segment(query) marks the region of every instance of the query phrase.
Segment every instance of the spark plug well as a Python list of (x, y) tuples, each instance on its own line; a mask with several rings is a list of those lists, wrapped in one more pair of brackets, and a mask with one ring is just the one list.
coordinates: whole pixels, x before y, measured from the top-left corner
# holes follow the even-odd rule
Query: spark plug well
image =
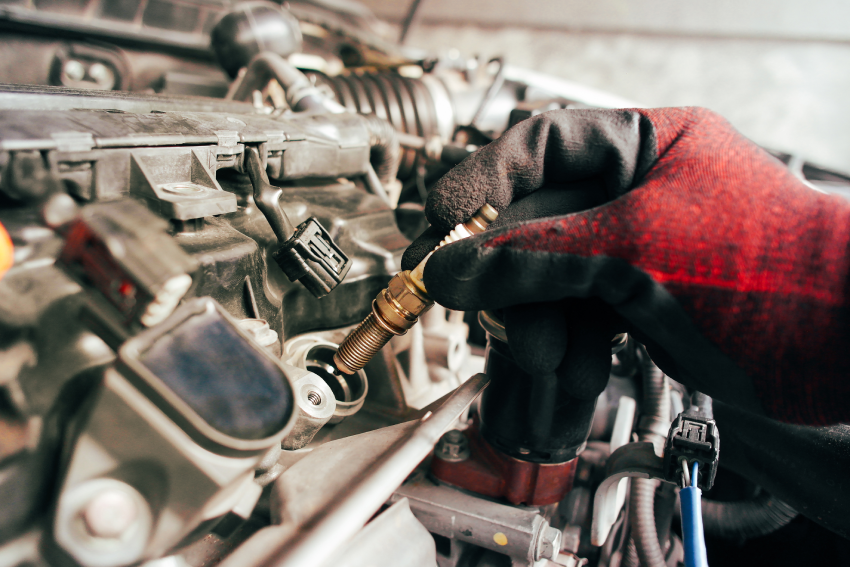
[[(372, 304), (372, 311), (360, 325), (346, 337), (333, 358), (337, 371), (347, 374), (352, 374), (364, 367), (379, 350), (384, 347), (393, 336), (405, 334), (417, 321), (420, 316), (434, 305), (434, 301), (429, 297), (423, 279), (424, 268), (433, 251), (413, 269), (400, 272), (391, 279), (387, 287), (380, 292)], [(482, 232), (498, 217), (498, 213), (490, 204), (485, 204), (467, 221), (456, 226), (440, 243), (435, 250), (445, 245)]]

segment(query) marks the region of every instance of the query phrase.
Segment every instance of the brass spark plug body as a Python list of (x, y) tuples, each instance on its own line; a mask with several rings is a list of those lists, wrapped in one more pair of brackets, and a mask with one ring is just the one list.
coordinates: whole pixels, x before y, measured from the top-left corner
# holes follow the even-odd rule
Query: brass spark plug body
[[(379, 350), (395, 335), (403, 335), (418, 321), (418, 317), (434, 305), (434, 301), (429, 297), (423, 281), (424, 268), (431, 255), (430, 253), (412, 270), (400, 272), (391, 279), (386, 289), (381, 291), (372, 304), (372, 311), (362, 323), (346, 337), (333, 358), (337, 370), (346, 374), (352, 374), (364, 367)], [(498, 213), (490, 204), (486, 204), (466, 222), (456, 226), (435, 249), (469, 236), (483, 232), (498, 217)]]

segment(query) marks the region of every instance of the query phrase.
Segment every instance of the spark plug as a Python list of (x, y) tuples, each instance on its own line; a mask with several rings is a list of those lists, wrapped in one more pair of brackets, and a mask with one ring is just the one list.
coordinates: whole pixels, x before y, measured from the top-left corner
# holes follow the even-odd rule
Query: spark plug
[[(342, 343), (333, 358), (334, 364), (338, 371), (345, 374), (352, 374), (364, 367), (379, 350), (395, 335), (403, 335), (417, 322), (419, 317), (434, 305), (434, 301), (429, 297), (423, 281), (424, 268), (433, 251), (413, 269), (400, 272), (391, 279), (387, 287), (378, 294), (372, 305), (372, 311), (356, 329), (350, 333)], [(485, 204), (466, 222), (458, 225), (440, 242), (435, 251), (445, 245), (482, 232), (498, 217), (498, 213), (490, 204)]]

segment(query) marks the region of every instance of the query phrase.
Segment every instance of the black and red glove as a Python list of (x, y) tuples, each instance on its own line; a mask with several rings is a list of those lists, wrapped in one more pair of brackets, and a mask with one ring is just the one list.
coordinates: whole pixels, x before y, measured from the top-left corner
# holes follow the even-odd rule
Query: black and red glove
[[(449, 229), (468, 218), (487, 201), (503, 214), (486, 233), (446, 246), (430, 258), (423, 277), (430, 294), (440, 303), (453, 309), (472, 310), (519, 306), (539, 320), (540, 333), (523, 343), (546, 340), (549, 347), (557, 335), (565, 298), (598, 298), (614, 310), (667, 374), (716, 398), (790, 422), (816, 424), (850, 421), (850, 324), (847, 287), (850, 204), (840, 197), (823, 194), (799, 181), (781, 163), (734, 130), (723, 118), (702, 108), (550, 111), (521, 123), (446, 174), (429, 196), (425, 212), (433, 226), (406, 251), (402, 265), (409, 268), (421, 259)], [(534, 331), (527, 319), (514, 328)]]

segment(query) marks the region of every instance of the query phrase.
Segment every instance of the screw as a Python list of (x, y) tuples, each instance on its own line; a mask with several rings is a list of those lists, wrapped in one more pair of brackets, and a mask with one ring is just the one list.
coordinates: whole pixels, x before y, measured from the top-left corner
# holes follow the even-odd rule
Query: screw
[(450, 462), (458, 462), (466, 460), (470, 457), (469, 445), (468, 440), (464, 433), (458, 430), (451, 430), (443, 435), (436, 448), (436, 455), (442, 460)]
[(89, 534), (93, 537), (107, 539), (116, 539), (121, 537), (135, 522), (138, 516), (137, 506), (132, 496), (123, 491), (115, 489), (108, 489), (94, 496), (85, 507), (82, 512), (82, 518)]

